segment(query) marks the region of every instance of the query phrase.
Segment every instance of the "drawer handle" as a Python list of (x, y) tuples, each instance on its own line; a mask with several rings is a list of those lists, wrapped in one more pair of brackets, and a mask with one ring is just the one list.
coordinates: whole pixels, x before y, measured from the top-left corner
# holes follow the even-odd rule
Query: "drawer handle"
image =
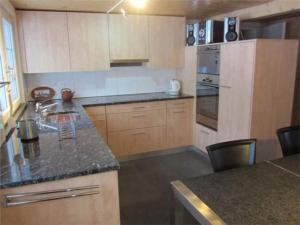
[(140, 107), (136, 107), (132, 108), (136, 110), (137, 109), (144, 109), (146, 107), (142, 106)]
[(220, 85), (220, 87), (224, 88), (228, 88), (228, 89), (232, 87), (225, 85)]
[(179, 114), (180, 113), (185, 113), (185, 111), (174, 111), (173, 113)]
[(182, 102), (180, 103), (174, 103), (174, 105), (182, 105), (186, 104)]
[(138, 135), (145, 134), (145, 132), (139, 132), (135, 133), (132, 133), (132, 135)]
[(136, 118), (145, 117), (145, 115), (134, 115), (131, 117)]
[[(70, 192), (88, 190), (99, 188), (99, 186), (98, 185), (94, 185), (92, 186), (87, 186), (75, 188), (60, 189), (51, 191), (34, 192), (28, 193), (24, 193), (7, 195), (3, 195), (4, 200), (3, 205), (6, 207), (21, 205), (33, 203), (49, 201), (62, 199), (79, 197), (98, 194), (101, 192), (97, 191), (89, 191), (83, 192), (76, 194), (77, 193), (72, 193)], [(62, 195), (58, 196), (46, 197), (38, 199), (28, 200), (22, 200), (18, 201), (17, 198), (36, 196), (42, 195), (41, 196), (49, 194), (54, 194), (58, 193), (69, 193), (71, 194)]]

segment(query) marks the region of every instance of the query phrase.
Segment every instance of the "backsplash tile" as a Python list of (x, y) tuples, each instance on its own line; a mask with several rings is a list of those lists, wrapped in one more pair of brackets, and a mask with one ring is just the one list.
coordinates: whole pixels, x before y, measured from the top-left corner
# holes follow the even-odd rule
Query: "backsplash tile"
[(113, 67), (109, 72), (85, 72), (63, 73), (33, 74), (25, 74), (25, 79), (27, 90), (27, 99), (30, 99), (30, 93), (32, 89), (38, 86), (50, 86), (56, 90), (56, 94), (55, 98), (60, 98), (60, 90), (65, 87), (70, 88), (76, 92), (74, 97), (85, 97), (102, 96), (143, 93), (156, 92), (163, 92), (169, 90), (169, 81), (174, 78), (176, 78), (176, 70), (169, 69), (165, 70), (154, 70), (144, 67)]

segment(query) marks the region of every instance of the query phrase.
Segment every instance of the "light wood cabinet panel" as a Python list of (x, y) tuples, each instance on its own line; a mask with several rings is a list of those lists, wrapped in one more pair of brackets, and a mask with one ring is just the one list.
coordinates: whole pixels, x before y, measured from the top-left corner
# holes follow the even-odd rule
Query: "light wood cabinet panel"
[(23, 68), (25, 73), (61, 72), (70, 71), (69, 48), (67, 25), (67, 14), (64, 12), (49, 12), (27, 11), (18, 11), (18, 17), (21, 22), (22, 27), (21, 28), (23, 36), (21, 40), (21, 45), (25, 51), (23, 59), (26, 58), (26, 67)]
[(138, 103), (124, 104), (112, 105), (106, 106), (106, 111), (108, 114), (113, 113), (119, 113), (136, 112), (140, 112), (149, 110), (164, 109), (166, 108), (166, 101), (154, 101), (152, 102)]
[(110, 44), (109, 42), (110, 50), (110, 60), (113, 62), (125, 60), (147, 60), (149, 57), (149, 42), (148, 21), (148, 17), (140, 15), (129, 15), (125, 18), (123, 15), (115, 14), (109, 14), (109, 36)]
[(143, 111), (139, 112), (121, 113), (108, 114), (107, 117), (107, 127), (108, 131), (119, 131), (124, 130), (141, 128), (159, 126), (164, 126), (166, 123), (166, 110), (164, 109), (159, 109), (155, 110)]
[[(249, 42), (247, 43), (239, 43), (228, 45), (222, 45), (221, 48), (220, 83), (218, 125), (218, 142), (247, 138), (250, 138), (252, 102), (253, 90), (255, 51), (256, 46), (254, 42)], [(238, 59), (242, 60), (239, 63)]]
[(157, 69), (166, 68), (184, 68), (185, 46), (185, 18), (183, 17), (152, 16), (149, 16), (149, 52), (150, 57), (148, 66), (152, 68), (159, 68)]
[(112, 171), (98, 174), (73, 178), (62, 180), (30, 185), (14, 188), (3, 189), (1, 194), (15, 194), (45, 191), (53, 191), (55, 192), (45, 195), (37, 195), (29, 196), (30, 200), (43, 198), (60, 197), (63, 195), (70, 195), (76, 192), (55, 193), (56, 190), (70, 188), (74, 188), (97, 185), (100, 186), (90, 190), (77, 191), (76, 193), (99, 192), (92, 194), (79, 197), (67, 198), (26, 204), (17, 206), (7, 207), (1, 206), (1, 225), (71, 225), (93, 225), (97, 224), (102, 225), (120, 225), (119, 203), (118, 182), (118, 176), (117, 171)]
[(90, 71), (109, 70), (110, 66), (109, 55), (108, 25), (107, 15), (98, 13), (77, 13), (73, 12), (71, 13), (67, 13), (68, 22), (68, 26), (70, 49), (70, 55), (71, 71)]
[(107, 123), (105, 110), (105, 106), (93, 106), (89, 107), (85, 107), (85, 109), (87, 113), (91, 119), (98, 131), (101, 135), (105, 142), (107, 143)]
[(176, 108), (168, 108), (167, 111), (167, 146), (170, 148), (191, 145), (192, 141), (192, 122), (191, 120), (192, 116), (192, 112), (191, 107), (180, 107)]
[(158, 127), (146, 128), (113, 132), (108, 132), (108, 143), (113, 152), (117, 156), (121, 156), (140, 153), (148, 152), (157, 150), (165, 148), (166, 134), (166, 127), (164, 126), (162, 127)]
[(217, 143), (217, 131), (213, 130), (199, 124), (196, 124), (195, 131), (195, 146), (201, 150), (205, 152), (207, 152), (206, 147), (213, 144)]

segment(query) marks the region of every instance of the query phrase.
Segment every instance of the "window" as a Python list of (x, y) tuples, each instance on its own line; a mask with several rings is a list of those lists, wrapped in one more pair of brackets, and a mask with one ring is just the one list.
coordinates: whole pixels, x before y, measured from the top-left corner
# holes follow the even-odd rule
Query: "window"
[(0, 88), (0, 105), (3, 117), (5, 124), (9, 119), (10, 113), (9, 115), (10, 109), (13, 113), (17, 109), (20, 104), (21, 100), (19, 76), (18, 71), (18, 65), (16, 60), (16, 56), (14, 38), (14, 28), (13, 17), (8, 14), (4, 10), (0, 8), (0, 81), (10, 81), (10, 85), (5, 87)]
[[(0, 110), (2, 111), (6, 111), (7, 109), (7, 96), (5, 87), (1, 87), (3, 88), (0, 88)], [(0, 82), (3, 82), (4, 81), (3, 68), (2, 59), (0, 55)]]
[(13, 38), (12, 24), (8, 21), (5, 19), (3, 19), (3, 30), (5, 49), (7, 60), (7, 66), (8, 78), (11, 83), (10, 85), (11, 87), (11, 93), (12, 101), (14, 102), (18, 100), (19, 98), (19, 91), (17, 79), (16, 62), (14, 45)]

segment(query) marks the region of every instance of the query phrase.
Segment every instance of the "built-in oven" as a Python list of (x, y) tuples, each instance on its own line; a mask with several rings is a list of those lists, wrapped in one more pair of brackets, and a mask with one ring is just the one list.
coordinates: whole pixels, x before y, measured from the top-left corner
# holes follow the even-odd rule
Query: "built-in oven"
[(211, 45), (209, 46), (203, 46), (199, 47), (198, 52), (198, 58), (197, 81), (196, 88), (197, 92), (196, 111), (196, 122), (212, 129), (217, 130), (218, 113), (219, 95), (219, 65), (220, 51), (219, 45)]

